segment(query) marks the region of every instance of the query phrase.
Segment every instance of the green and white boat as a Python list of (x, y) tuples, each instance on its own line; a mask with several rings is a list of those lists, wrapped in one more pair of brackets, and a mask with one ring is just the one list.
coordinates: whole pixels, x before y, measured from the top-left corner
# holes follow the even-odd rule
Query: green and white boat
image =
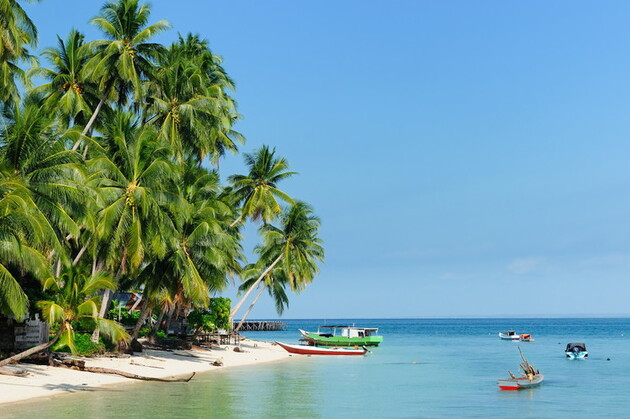
[(378, 335), (378, 328), (365, 328), (343, 325), (326, 326), (319, 327), (316, 333), (306, 331), (298, 329), (304, 338), (309, 344), (318, 345), (341, 346), (377, 346), (383, 341), (383, 337)]

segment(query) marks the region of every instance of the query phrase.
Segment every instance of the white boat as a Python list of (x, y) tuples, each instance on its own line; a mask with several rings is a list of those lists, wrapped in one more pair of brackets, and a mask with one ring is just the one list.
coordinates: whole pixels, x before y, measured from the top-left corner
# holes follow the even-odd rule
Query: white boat
[(565, 354), (567, 358), (572, 359), (583, 359), (588, 357), (588, 352), (584, 343), (568, 343), (565, 350)]
[(520, 339), (520, 335), (515, 332), (516, 331), (510, 330), (505, 332), (501, 332), (497, 335), (503, 340), (513, 340), (517, 341)]
[(527, 377), (514, 378), (506, 379), (498, 379), (498, 385), (501, 390), (516, 390), (534, 387), (539, 385), (543, 382), (544, 378), (543, 374), (534, 374), (531, 378)]
[(353, 348), (345, 347), (329, 347), (305, 345), (296, 345), (288, 344), (276, 341), (276, 343), (290, 353), (308, 355), (365, 355), (368, 350), (364, 347), (357, 347)]
[(515, 376), (512, 372), (508, 371), (510, 378), (502, 379), (498, 379), (498, 385), (501, 390), (519, 390), (534, 387), (539, 385), (544, 381), (544, 376), (536, 369), (531, 365), (523, 355), (519, 348), (520, 355), (523, 361), (520, 366), (523, 372), (519, 374), (522, 376), (520, 377)]

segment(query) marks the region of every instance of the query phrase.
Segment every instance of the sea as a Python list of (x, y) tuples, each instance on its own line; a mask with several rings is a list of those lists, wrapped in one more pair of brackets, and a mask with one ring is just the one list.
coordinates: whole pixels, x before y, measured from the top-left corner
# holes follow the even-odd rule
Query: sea
[[(320, 325), (345, 324), (378, 328), (385, 340), (365, 357), (293, 356), (298, 359), (214, 371), (198, 375), (188, 383), (162, 383), (148, 382), (94, 389), (1, 407), (0, 417), (41, 418), (415, 418), (565, 418), (630, 417), (630, 318), (520, 318), (516, 319), (330, 319), (286, 320), (287, 330), (275, 332), (249, 332), (244, 334), (252, 339), (298, 343), (299, 329), (314, 330)], [(508, 369), (516, 373), (520, 362), (519, 348), (529, 361), (545, 375), (545, 382), (537, 388), (517, 391), (500, 391), (496, 379), (508, 377)], [(564, 350), (568, 342), (585, 342), (590, 356), (584, 360), (565, 359)], [(501, 341), (497, 333), (507, 330), (533, 334), (534, 342)]]

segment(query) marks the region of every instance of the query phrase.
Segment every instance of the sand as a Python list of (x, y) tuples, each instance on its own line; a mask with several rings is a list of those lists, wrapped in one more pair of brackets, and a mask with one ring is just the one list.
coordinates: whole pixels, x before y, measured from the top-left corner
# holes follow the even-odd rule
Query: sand
[[(79, 358), (86, 361), (86, 365), (120, 370), (139, 375), (153, 377), (182, 377), (194, 372), (198, 373), (234, 367), (289, 359), (290, 355), (277, 345), (267, 342), (243, 339), (240, 346), (243, 352), (234, 352), (234, 345), (224, 345), (210, 349), (175, 350), (171, 351), (146, 350), (136, 355), (124, 358), (113, 357)], [(31, 373), (25, 377), (0, 375), (0, 404), (85, 390), (90, 390), (107, 385), (140, 381), (116, 375), (84, 372), (61, 368), (39, 365), (20, 364), (7, 367), (14, 369), (25, 369)], [(223, 366), (211, 365), (218, 360), (222, 362)]]

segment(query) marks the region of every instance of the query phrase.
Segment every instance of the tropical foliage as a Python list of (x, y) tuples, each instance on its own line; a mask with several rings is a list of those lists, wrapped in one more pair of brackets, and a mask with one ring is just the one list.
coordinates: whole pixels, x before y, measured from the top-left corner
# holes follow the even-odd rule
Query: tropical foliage
[[(75, 29), (57, 38), (55, 46), (45, 48), (38, 58), (32, 54), (37, 42), (37, 29), (17, 0), (0, 0), (0, 269), (0, 314), (20, 320), (38, 314), (51, 325), (53, 339), (27, 353), (54, 345), (77, 352), (77, 343), (91, 351), (100, 346), (87, 342), (86, 336), (93, 331), (92, 340), (130, 341), (142, 327), (160, 335), (174, 319), (187, 316), (199, 329), (231, 328), (234, 315), (253, 291), (262, 284), (254, 304), (267, 289), (280, 314), (288, 305), (287, 290), (299, 292), (313, 279), (324, 256), (318, 235), (319, 221), (309, 205), (292, 198), (277, 186), (294, 175), (285, 159), (268, 145), (243, 155), (248, 172), (221, 178), (217, 169), (226, 152), (237, 153), (245, 138), (234, 129), (240, 116), (236, 110), (235, 84), (206, 40), (195, 34), (180, 35), (169, 47), (154, 42), (155, 36), (170, 28), (168, 21), (152, 21), (149, 6), (137, 0), (107, 1), (90, 23), (100, 30), (104, 38), (91, 40)], [(125, 311), (125, 322), (132, 332), (115, 321), (121, 310), (108, 310), (113, 292), (134, 292), (142, 295), (140, 303)], [(243, 252), (243, 225), (251, 221), (263, 223), (259, 230), (263, 242), (254, 251), (255, 261), (248, 262)], [(231, 310), (229, 299), (219, 297), (236, 278), (242, 278), (243, 299)], [(26, 355), (0, 361), (0, 366)], [(31, 77), (43, 84), (31, 86)]]

